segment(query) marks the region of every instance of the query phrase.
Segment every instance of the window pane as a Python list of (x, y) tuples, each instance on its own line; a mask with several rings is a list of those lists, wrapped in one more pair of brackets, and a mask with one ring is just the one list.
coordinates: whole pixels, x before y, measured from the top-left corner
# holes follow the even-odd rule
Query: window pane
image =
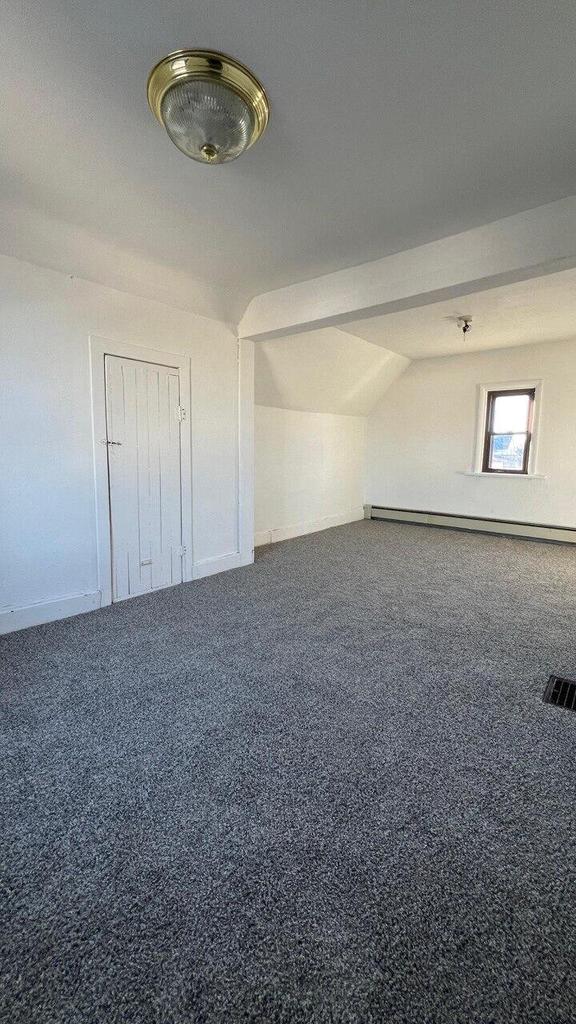
[(527, 431), (530, 403), (530, 396), (525, 394), (497, 396), (494, 401), (494, 410), (492, 428), (493, 433), (511, 433)]
[(527, 440), (526, 434), (496, 434), (491, 436), (489, 468), (506, 471), (523, 471), (524, 452)]

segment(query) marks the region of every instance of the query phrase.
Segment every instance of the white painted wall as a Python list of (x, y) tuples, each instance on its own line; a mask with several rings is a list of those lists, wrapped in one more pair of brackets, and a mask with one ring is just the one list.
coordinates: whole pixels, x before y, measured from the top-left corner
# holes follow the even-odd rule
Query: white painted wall
[[(42, 620), (42, 609), (55, 601), (53, 617), (77, 610), (77, 597), (88, 594), (85, 607), (97, 606), (96, 530), (89, 363), (89, 335), (162, 350), (189, 354), (191, 360), (194, 565), (196, 576), (252, 559), (251, 476), (253, 382), (252, 371), (252, 344), (242, 343), (241, 389), (239, 385), (238, 344), (233, 330), (222, 323), (10, 258), (0, 256), (0, 377), (2, 384), (0, 466), (0, 541), (2, 550), (0, 573), (0, 627), (10, 628), (9, 610), (36, 608), (36, 612), (18, 614), (10, 620), (20, 626)], [(239, 481), (239, 448), (247, 471)], [(240, 514), (239, 488), (247, 498)]]
[(365, 418), (360, 417), (255, 406), (255, 502), (256, 544), (263, 544), (363, 518), (363, 472), (365, 453)]
[[(576, 527), (576, 340), (481, 352), (462, 356), (414, 361), (390, 389), (368, 419), (367, 500), (375, 505), (491, 517)], [(521, 382), (530, 379), (542, 380), (542, 401), (536, 470), (543, 478), (518, 478), (472, 475), (476, 435), (479, 385)]]

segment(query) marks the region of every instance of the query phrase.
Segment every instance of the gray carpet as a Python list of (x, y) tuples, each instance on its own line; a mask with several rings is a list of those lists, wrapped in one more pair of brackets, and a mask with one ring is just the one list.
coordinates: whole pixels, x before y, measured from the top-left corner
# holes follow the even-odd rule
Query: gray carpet
[(367, 521), (262, 549), (255, 565), (72, 619), (16, 633), (2, 640), (5, 831), (1, 1020), (12, 1024), (284, 1022), (294, 1024), (572, 1024), (576, 1019), (576, 748), (576, 714), (544, 705), (540, 698), (550, 671), (576, 675), (576, 550), (561, 546)]

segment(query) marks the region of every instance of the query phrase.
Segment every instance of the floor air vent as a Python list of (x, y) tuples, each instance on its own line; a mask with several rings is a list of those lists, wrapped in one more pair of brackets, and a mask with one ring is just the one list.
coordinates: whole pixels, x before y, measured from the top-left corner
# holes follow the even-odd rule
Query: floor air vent
[(554, 675), (550, 675), (543, 697), (544, 702), (571, 710), (576, 711), (576, 680), (572, 680)]

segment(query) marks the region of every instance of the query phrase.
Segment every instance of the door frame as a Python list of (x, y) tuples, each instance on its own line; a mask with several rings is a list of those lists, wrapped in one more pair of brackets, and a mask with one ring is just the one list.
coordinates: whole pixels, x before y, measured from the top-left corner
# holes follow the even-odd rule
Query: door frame
[(191, 401), (190, 357), (182, 353), (176, 353), (90, 336), (89, 341), (90, 361), (94, 474), (95, 487), (98, 585), (102, 596), (101, 601), (102, 606), (112, 604), (112, 556), (109, 481), (107, 446), (101, 442), (107, 438), (105, 360), (106, 355), (166, 366), (178, 370), (180, 385), (180, 404), (185, 411), (185, 417), (182, 421), (180, 435), (181, 441), (180, 452), (182, 543), (186, 550), (182, 560), (182, 582), (190, 582), (193, 577), (192, 484)]

